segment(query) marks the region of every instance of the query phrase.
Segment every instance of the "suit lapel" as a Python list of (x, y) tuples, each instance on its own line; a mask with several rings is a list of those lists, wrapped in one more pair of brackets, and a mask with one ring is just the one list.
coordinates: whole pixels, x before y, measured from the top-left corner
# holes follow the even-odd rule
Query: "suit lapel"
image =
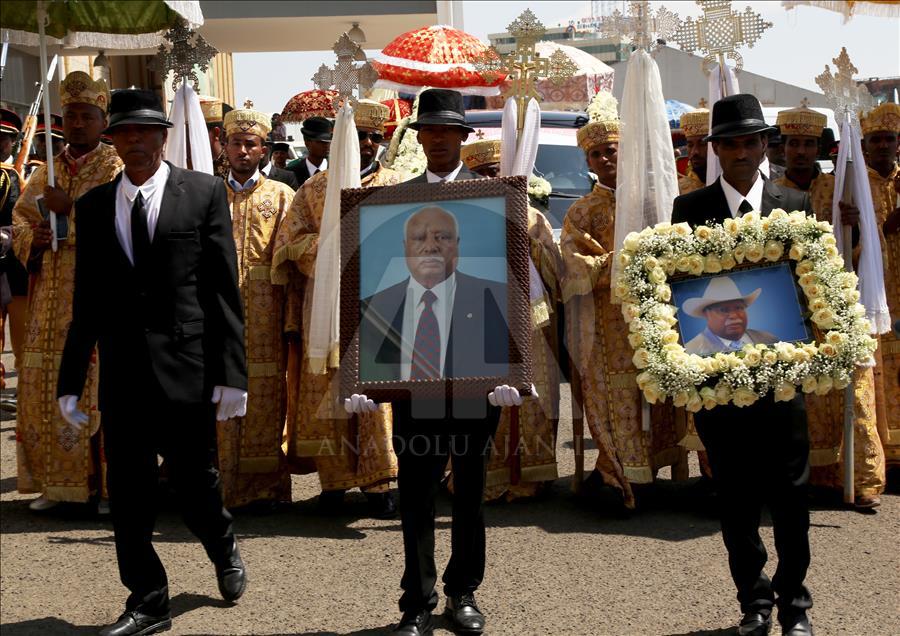
[(764, 178), (764, 187), (761, 202), (761, 212), (763, 216), (767, 216), (774, 209), (783, 208), (783, 194), (778, 186), (761, 175), (760, 178)]
[(158, 245), (168, 233), (175, 219), (178, 208), (179, 199), (183, 191), (181, 185), (183, 182), (183, 174), (181, 170), (170, 164), (170, 173), (166, 182), (156, 227), (152, 241), (152, 245)]

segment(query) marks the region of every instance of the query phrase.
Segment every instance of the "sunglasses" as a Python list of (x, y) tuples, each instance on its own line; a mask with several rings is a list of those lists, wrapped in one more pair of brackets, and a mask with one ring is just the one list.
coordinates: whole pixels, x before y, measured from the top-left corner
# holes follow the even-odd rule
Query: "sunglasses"
[(364, 142), (367, 138), (376, 144), (380, 144), (384, 139), (384, 135), (376, 132), (372, 132), (358, 131), (358, 138), (360, 142)]

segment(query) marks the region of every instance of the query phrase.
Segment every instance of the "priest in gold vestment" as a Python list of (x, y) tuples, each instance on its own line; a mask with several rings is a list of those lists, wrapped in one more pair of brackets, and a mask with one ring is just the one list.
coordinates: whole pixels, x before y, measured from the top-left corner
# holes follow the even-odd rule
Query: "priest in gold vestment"
[[(330, 361), (324, 370), (312, 368), (306, 350), (311, 314), (316, 260), (328, 178), (328, 170), (312, 176), (297, 192), (276, 237), (272, 266), (272, 283), (289, 285), (285, 330), (291, 340), (288, 368), (289, 399), (287, 416), (286, 451), (292, 470), (296, 472), (318, 472), (322, 490), (319, 502), (321, 508), (329, 512), (339, 508), (346, 489), (359, 488), (365, 492), (373, 515), (386, 518), (395, 514), (395, 507), (389, 491), (390, 481), (397, 477), (397, 461), (392, 446), (391, 408), (389, 404), (381, 405), (377, 412), (349, 417), (338, 399), (339, 377), (335, 361)], [(394, 185), (402, 182), (399, 173), (383, 167), (375, 160), (388, 115), (387, 106), (362, 99), (355, 108), (354, 118), (359, 136), (362, 187)]]
[[(46, 509), (61, 501), (85, 502), (103, 492), (102, 459), (99, 428), (100, 419), (96, 404), (96, 362), (92, 365), (82, 400), (82, 408), (90, 417), (89, 423), (77, 431), (62, 419), (57, 405), (56, 388), (60, 360), (71, 318), (75, 255), (75, 230), (74, 201), (92, 188), (112, 180), (123, 166), (114, 148), (101, 143), (100, 137), (106, 126), (109, 91), (104, 79), (92, 80), (85, 72), (75, 71), (67, 76), (60, 87), (64, 131), (68, 143), (64, 152), (54, 159), (55, 187), (48, 187), (47, 165), (36, 168), (13, 211), (15, 256), (33, 272), (23, 359), (19, 367), (17, 423), (16, 427), (18, 492), (41, 494), (30, 506), (34, 510)], [(39, 196), (46, 211), (56, 212), (59, 226), (68, 228), (55, 253), (50, 247), (51, 232), (39, 206)]]
[[(518, 407), (519, 427), (518, 444), (511, 434), (511, 407), (503, 408), (494, 441), (486, 479), (485, 500), (493, 500), (505, 496), (508, 500), (536, 495), (543, 485), (557, 479), (556, 443), (559, 418), (559, 373), (556, 304), (559, 298), (559, 272), (561, 268), (559, 248), (554, 241), (550, 224), (541, 212), (528, 206), (528, 230), (531, 259), (541, 279), (544, 290), (543, 298), (532, 299), (532, 364), (534, 383), (539, 398), (525, 401)], [(501, 148), (500, 140), (479, 140), (461, 148), (461, 159), (469, 170), (488, 177), (498, 176)], [(517, 474), (518, 480), (512, 479), (513, 473)]]
[(706, 186), (707, 154), (708, 144), (704, 139), (709, 133), (709, 122), (710, 114), (708, 109), (702, 107), (693, 111), (682, 114), (680, 118), (680, 124), (686, 138), (689, 159), (688, 170), (686, 174), (679, 177), (679, 194), (683, 195)]
[[(820, 138), (827, 123), (826, 116), (804, 106), (778, 112), (777, 122), (784, 140), (786, 165), (785, 175), (775, 180), (777, 185), (808, 192), (817, 219), (831, 223), (835, 181), (834, 175), (821, 173), (816, 161), (819, 151)], [(854, 405), (854, 476), (855, 504), (858, 508), (870, 508), (878, 505), (885, 486), (885, 461), (877, 426), (874, 373), (872, 368), (858, 368), (853, 379)], [(840, 453), (843, 434), (844, 410), (844, 391), (833, 391), (822, 396), (812, 393), (805, 395), (810, 439), (811, 484), (842, 488)], [(855, 207), (841, 205), (848, 217), (848, 224), (853, 224), (859, 213)]]
[(884, 282), (888, 306), (894, 331), (882, 335), (876, 357), (875, 381), (879, 431), (888, 465), (900, 465), (900, 341), (896, 329), (900, 316), (900, 166), (896, 163), (900, 144), (900, 105), (886, 101), (861, 120), (863, 143), (876, 218), (883, 232), (882, 244), (884, 267)]
[(266, 149), (265, 140), (270, 128), (270, 117), (253, 109), (249, 101), (244, 108), (232, 110), (223, 117), (226, 139), (225, 152), (231, 167), (225, 182), (237, 255), (239, 285), (244, 307), (244, 335), (248, 372), (248, 402), (245, 416), (218, 423), (217, 436), (220, 477), (225, 505), (230, 508), (265, 502), (291, 501), (291, 481), (281, 446), (284, 430), (286, 398), (284, 336), (283, 331), (284, 287), (271, 282), (271, 265), (277, 231), (295, 194), (289, 186), (265, 177), (258, 168)]
[(615, 203), (616, 167), (619, 133), (618, 120), (591, 121), (578, 131), (578, 143), (585, 152), (590, 169), (599, 179), (592, 192), (575, 202), (567, 212), (562, 229), (561, 247), (564, 269), (562, 280), (562, 300), (567, 303), (566, 315), (568, 344), (582, 379), (585, 418), (599, 452), (596, 467), (605, 484), (620, 491), (626, 508), (636, 507), (631, 483), (652, 483), (659, 468), (680, 462), (683, 451), (679, 448), (674, 423), (674, 410), (670, 402), (651, 406), (651, 432), (642, 431), (642, 397), (636, 383), (636, 370), (632, 362), (633, 352), (626, 335), (630, 332), (619, 307), (611, 302), (610, 280), (615, 229)]

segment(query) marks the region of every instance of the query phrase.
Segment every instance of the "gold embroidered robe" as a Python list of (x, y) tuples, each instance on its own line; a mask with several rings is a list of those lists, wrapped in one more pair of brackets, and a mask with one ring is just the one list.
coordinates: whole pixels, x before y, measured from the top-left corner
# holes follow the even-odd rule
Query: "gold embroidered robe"
[[(885, 460), (877, 425), (874, 370), (870, 368), (858, 368), (854, 375), (854, 416), (856, 423), (854, 430), (854, 488), (857, 495), (881, 495), (885, 486)], [(840, 453), (843, 436), (844, 408), (844, 390), (835, 390), (823, 396), (805, 394), (810, 441), (811, 484), (842, 488)], [(831, 223), (835, 180), (833, 175), (818, 173), (807, 189), (817, 219)], [(803, 190), (785, 175), (774, 182), (778, 185), (798, 190)]]
[[(511, 455), (513, 441), (510, 436), (510, 409), (506, 408), (502, 410), (487, 471), (485, 499), (492, 500), (505, 495), (508, 500), (535, 495), (543, 483), (555, 480), (558, 476), (556, 454), (556, 443), (559, 418), (559, 370), (557, 338), (557, 316), (555, 309), (559, 296), (559, 272), (561, 268), (559, 249), (553, 239), (552, 229), (542, 213), (530, 207), (528, 213), (530, 256), (545, 286), (545, 299), (533, 302), (532, 362), (534, 384), (539, 397), (525, 399), (519, 409), (519, 432), (518, 455), (514, 460)], [(519, 463), (520, 480), (518, 484), (511, 484), (511, 460)]]
[(686, 174), (678, 178), (679, 194), (682, 195), (695, 191), (706, 186), (694, 172), (690, 168)]
[(596, 467), (606, 483), (621, 490), (627, 508), (634, 508), (634, 497), (629, 483), (651, 483), (659, 468), (680, 462), (684, 451), (679, 447), (675, 426), (675, 412), (671, 402), (651, 406), (651, 432), (642, 431), (642, 396), (636, 384), (636, 370), (632, 362), (633, 352), (626, 338), (628, 329), (618, 305), (611, 304), (610, 280), (615, 228), (615, 193), (597, 184), (592, 191), (574, 203), (569, 209), (564, 220), (560, 244), (563, 262), (562, 299), (566, 304), (567, 339), (582, 379), (585, 417), (599, 452)]
[[(875, 371), (876, 399), (878, 414), (878, 424), (887, 463), (891, 465), (900, 465), (900, 341), (894, 333), (881, 334), (879, 348), (876, 354), (877, 365)], [(900, 233), (884, 235), (882, 225), (898, 206), (898, 196), (894, 186), (894, 180), (900, 171), (897, 164), (886, 179), (869, 167), (868, 172), (876, 216), (882, 236), (885, 288), (892, 326), (900, 319)]]
[[(23, 493), (42, 493), (50, 500), (84, 502), (103, 485), (99, 436), (92, 442), (100, 423), (97, 407), (97, 378), (96, 357), (92, 363), (79, 407), (91, 417), (89, 423), (77, 431), (63, 420), (58, 409), (56, 389), (60, 361), (71, 317), (75, 258), (75, 206), (68, 217), (68, 234), (55, 253), (48, 247), (41, 256), (40, 272), (32, 277), (29, 299), (29, 312), (24, 347), (24, 363), (20, 365), (16, 434), (17, 450), (18, 490)], [(56, 183), (73, 201), (91, 189), (112, 180), (121, 168), (122, 164), (114, 148), (101, 144), (86, 157), (74, 176), (61, 156), (54, 159)], [(29, 259), (33, 234), (32, 225), (43, 221), (35, 197), (42, 194), (47, 182), (47, 168), (42, 165), (33, 172), (13, 211), (14, 236), (13, 249), (16, 256), (24, 265)]]
[[(339, 373), (331, 367), (324, 374), (312, 373), (305, 355), (310, 320), (319, 234), (324, 206), (328, 175), (326, 171), (314, 175), (296, 193), (291, 206), (277, 234), (272, 265), (272, 283), (289, 285), (291, 289), (287, 311), (286, 332), (293, 335), (288, 371), (288, 386), (298, 393), (288, 401), (286, 453), (293, 470), (300, 472), (318, 471), (322, 490), (340, 490), (359, 487), (371, 492), (386, 491), (397, 474), (397, 460), (392, 448), (391, 405), (383, 404), (375, 413), (348, 417), (339, 398)], [(402, 181), (399, 173), (380, 166), (362, 179), (362, 187), (394, 185)]]
[(239, 286), (244, 306), (244, 336), (247, 359), (248, 383), (248, 402), (246, 416), (219, 423), (217, 429), (219, 470), (225, 506), (238, 507), (257, 501), (289, 501), (291, 494), (290, 476), (281, 447), (284, 430), (286, 397), (283, 322), (284, 286), (271, 284), (271, 265), (276, 233), (295, 194), (288, 186), (260, 175), (260, 179), (249, 191), (236, 192), (226, 186), (238, 259)]

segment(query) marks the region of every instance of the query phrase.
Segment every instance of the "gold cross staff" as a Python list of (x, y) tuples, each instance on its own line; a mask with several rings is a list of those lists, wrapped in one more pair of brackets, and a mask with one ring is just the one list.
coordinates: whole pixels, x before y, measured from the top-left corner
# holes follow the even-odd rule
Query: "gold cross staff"
[(629, 2), (629, 10), (628, 14), (623, 14), (617, 9), (608, 16), (601, 18), (599, 25), (600, 33), (606, 37), (613, 37), (624, 36), (629, 38), (634, 46), (649, 51), (658, 40), (668, 40), (676, 31), (680, 23), (678, 15), (661, 6), (654, 15), (647, 0)]
[(508, 75), (512, 80), (511, 95), (516, 99), (518, 107), (517, 133), (520, 137), (522, 132), (528, 100), (532, 97), (540, 99), (534, 87), (535, 80), (546, 78), (558, 84), (573, 76), (577, 70), (577, 66), (563, 52), (558, 50), (548, 57), (541, 57), (534, 47), (547, 30), (530, 9), (526, 9), (521, 15), (508, 26), (509, 33), (514, 37), (516, 45), (515, 50), (506, 55), (502, 55), (492, 46), (483, 57), (472, 63), (487, 81), (495, 81), (499, 76)]
[(353, 101), (353, 90), (357, 90), (361, 99), (364, 91), (372, 87), (378, 78), (378, 74), (368, 61), (358, 67), (353, 62), (366, 61), (366, 56), (361, 47), (350, 39), (347, 33), (343, 33), (335, 44), (333, 50), (337, 57), (337, 62), (333, 68), (328, 67), (323, 63), (311, 79), (317, 88), (321, 90), (334, 89), (338, 94), (332, 102), (336, 110), (342, 102)]

